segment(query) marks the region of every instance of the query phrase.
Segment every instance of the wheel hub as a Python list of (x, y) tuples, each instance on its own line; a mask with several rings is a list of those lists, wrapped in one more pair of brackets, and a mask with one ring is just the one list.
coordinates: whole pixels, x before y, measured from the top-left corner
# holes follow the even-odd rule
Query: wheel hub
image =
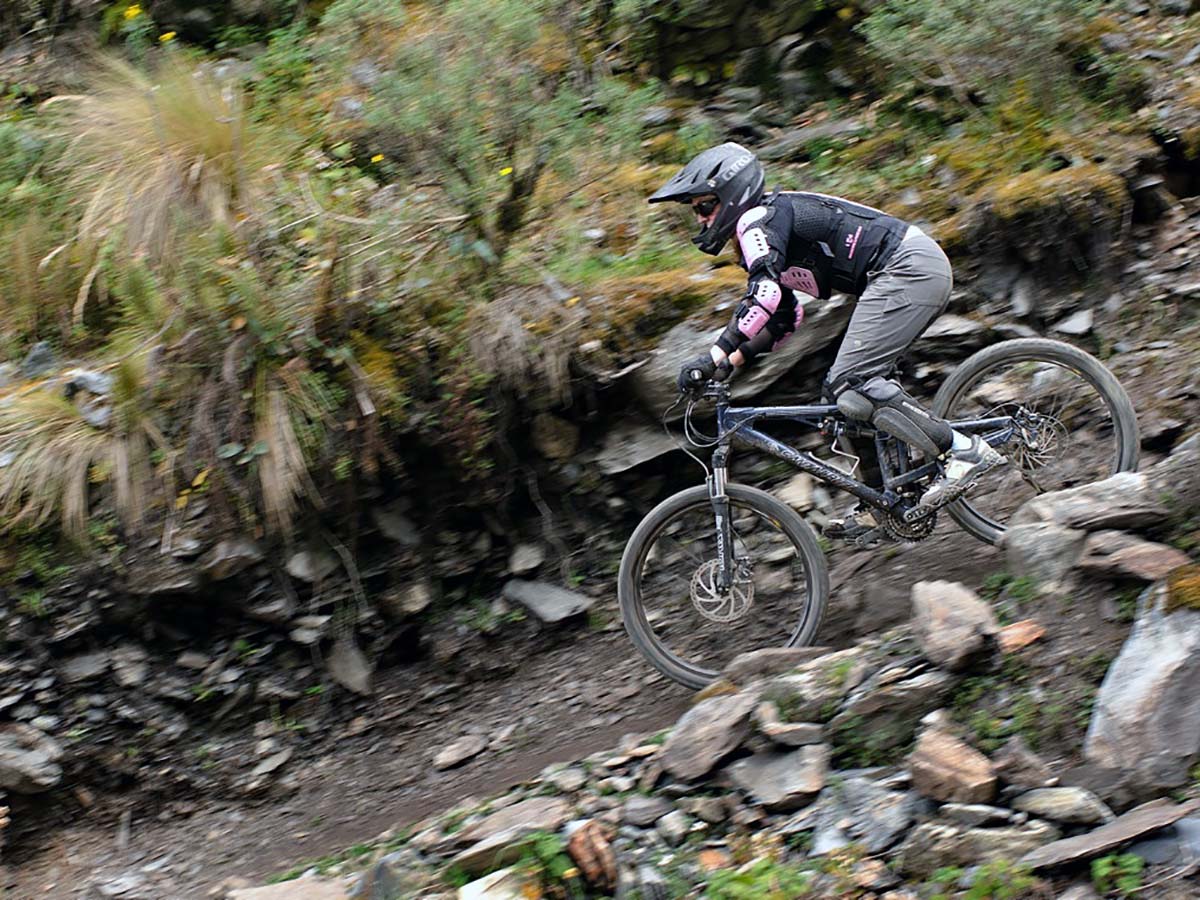
[(730, 624), (739, 620), (748, 614), (753, 604), (754, 594), (754, 582), (742, 563), (737, 564), (733, 582), (727, 591), (722, 591), (719, 586), (720, 561), (714, 559), (700, 565), (692, 575), (690, 592), (693, 605), (702, 617), (717, 624)]

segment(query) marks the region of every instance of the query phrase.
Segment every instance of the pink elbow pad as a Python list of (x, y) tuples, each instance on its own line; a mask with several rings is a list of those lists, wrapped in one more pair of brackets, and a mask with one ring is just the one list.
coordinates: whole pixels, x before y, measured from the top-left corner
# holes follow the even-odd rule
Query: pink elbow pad
[(755, 288), (753, 295), (753, 302), (765, 309), (769, 313), (774, 313), (778, 308), (779, 303), (782, 298), (782, 292), (780, 286), (773, 281), (765, 280), (759, 282)]

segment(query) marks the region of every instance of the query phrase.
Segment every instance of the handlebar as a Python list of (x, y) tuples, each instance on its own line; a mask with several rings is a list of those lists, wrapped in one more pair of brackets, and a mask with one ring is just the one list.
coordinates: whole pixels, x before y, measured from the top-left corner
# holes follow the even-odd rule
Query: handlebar
[(729, 393), (729, 384), (737, 370), (726, 360), (718, 364), (713, 377), (709, 380), (700, 368), (690, 370), (687, 377), (690, 384), (690, 389), (686, 393), (694, 397), (727, 397)]

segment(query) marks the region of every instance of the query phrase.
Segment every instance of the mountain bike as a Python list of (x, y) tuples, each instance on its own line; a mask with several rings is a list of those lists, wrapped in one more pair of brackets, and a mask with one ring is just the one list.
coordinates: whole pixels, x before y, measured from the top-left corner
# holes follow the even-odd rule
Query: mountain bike
[[(687, 404), (682, 426), (691, 445), (712, 449), (704, 483), (678, 492), (655, 506), (632, 532), (621, 561), (618, 591), (624, 626), (638, 650), (664, 675), (690, 688), (701, 689), (738, 653), (774, 646), (800, 646), (814, 644), (831, 592), (828, 568), (816, 531), (796, 510), (766, 490), (728, 481), (729, 457), (735, 444), (771, 454), (819, 481), (850, 494), (872, 509), (888, 539), (918, 542), (932, 535), (941, 511), (978, 540), (993, 544), (1000, 540), (1013, 513), (1031, 497), (1137, 469), (1139, 445), (1135, 411), (1125, 390), (1099, 360), (1071, 344), (1031, 337), (999, 342), (965, 359), (938, 389), (931, 409), (962, 433), (982, 435), (1008, 462), (985, 475), (969, 492), (933, 511), (917, 505), (923, 493), (943, 469), (941, 459), (929, 459), (895, 437), (842, 414), (835, 405), (734, 406), (728, 381), (710, 381)], [(874, 442), (882, 484), (869, 485), (842, 467), (763, 432), (774, 421), (820, 432), (836, 457), (847, 458), (845, 439)], [(705, 440), (692, 421), (699, 401), (715, 401), (717, 435)]]

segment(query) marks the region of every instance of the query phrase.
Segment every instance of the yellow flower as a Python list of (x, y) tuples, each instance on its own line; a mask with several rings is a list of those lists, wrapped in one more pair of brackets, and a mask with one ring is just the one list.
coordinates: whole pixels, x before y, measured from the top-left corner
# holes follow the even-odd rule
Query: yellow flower
[(499, 173), (500, 176), (507, 176), (513, 174), (513, 167), (509, 166), (510, 167), (505, 167), (500, 170)]
[(127, 7), (124, 11), (123, 15), (126, 20), (131, 20), (136, 18), (142, 14), (142, 9), (139, 4), (134, 3)]
[(159, 40), (160, 42), (165, 43), (169, 42), (175, 39), (178, 34), (174, 31), (170, 31), (160, 35)]
[(371, 163), (377, 163), (382, 162), (385, 158), (384, 154), (375, 154), (375, 155), (371, 157)]

